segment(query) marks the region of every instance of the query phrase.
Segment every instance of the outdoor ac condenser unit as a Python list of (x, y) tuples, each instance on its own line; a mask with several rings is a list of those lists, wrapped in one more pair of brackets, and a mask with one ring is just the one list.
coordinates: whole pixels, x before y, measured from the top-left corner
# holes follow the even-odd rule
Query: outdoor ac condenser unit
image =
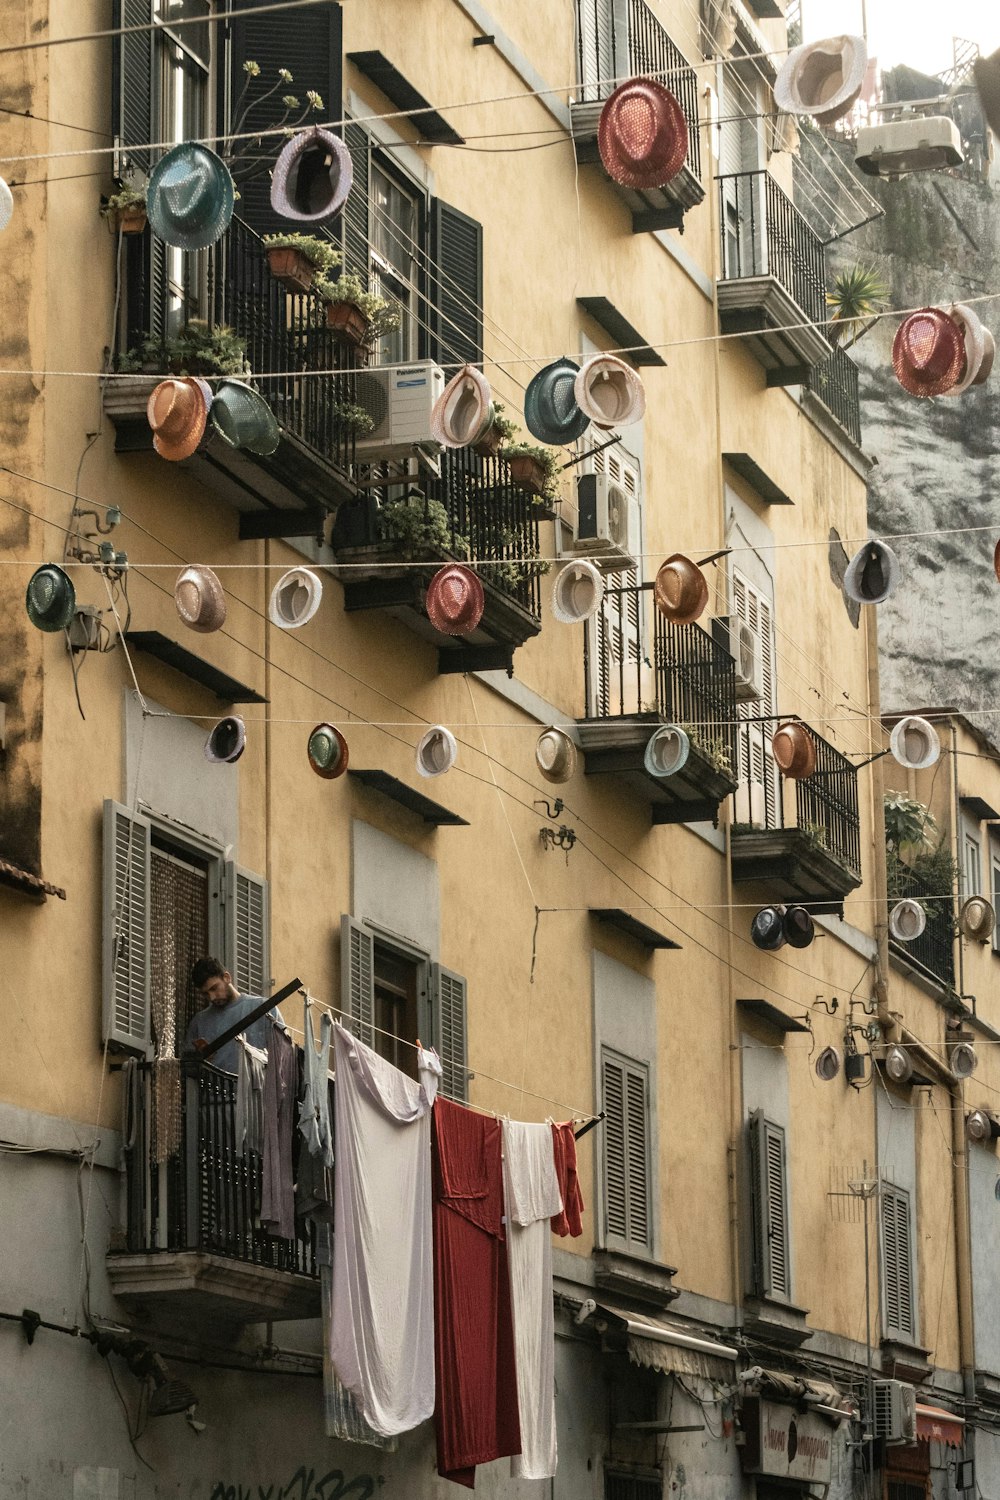
[(859, 168), (868, 175), (888, 177), (959, 166), (964, 162), (959, 130), (954, 121), (946, 116), (911, 116), (883, 124), (861, 128), (857, 137), (855, 161)]
[(734, 659), (735, 667), (735, 697), (740, 702), (759, 701), (763, 692), (763, 657), (760, 640), (751, 626), (734, 615), (719, 619), (723, 634), (728, 635), (728, 647)]
[(912, 1385), (893, 1380), (875, 1380), (874, 1385), (874, 1435), (885, 1440), (889, 1446), (911, 1444), (916, 1441), (916, 1398), (915, 1389)]
[(604, 472), (579, 475), (577, 482), (577, 499), (578, 519), (573, 545), (574, 551), (591, 559), (603, 571), (618, 571), (636, 566), (636, 551), (638, 547), (638, 500), (625, 486)]
[(371, 416), (375, 424), (373, 430), (356, 440), (356, 455), (359, 463), (406, 457), (419, 447), (438, 449), (431, 435), (430, 420), (434, 404), (443, 391), (445, 382), (444, 372), (435, 362), (425, 361), (413, 364), (371, 369), (356, 375), (356, 403)]

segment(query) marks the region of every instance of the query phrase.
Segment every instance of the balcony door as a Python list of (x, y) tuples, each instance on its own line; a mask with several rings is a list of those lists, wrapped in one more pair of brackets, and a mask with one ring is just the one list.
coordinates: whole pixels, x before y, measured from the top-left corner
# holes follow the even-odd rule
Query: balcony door
[[(650, 657), (646, 597), (641, 588), (641, 558), (637, 566), (605, 574), (605, 595), (599, 612), (587, 623), (589, 672), (587, 713), (591, 717), (613, 717), (637, 714), (656, 707), (655, 681)], [(590, 456), (579, 468), (584, 473), (604, 474), (625, 492), (633, 508), (636, 547), (641, 551), (642, 521), (639, 459), (616, 444)]]
[[(163, 28), (155, 32), (159, 64), (156, 83), (155, 141), (174, 143), (202, 140), (209, 132), (209, 75), (211, 56), (208, 0), (156, 0), (153, 17)], [(188, 252), (169, 246), (164, 246), (165, 299), (165, 336), (174, 337), (191, 319), (207, 316), (207, 251)], [(187, 24), (171, 30), (171, 23), (180, 20), (204, 24)]]
[(762, 158), (760, 82), (751, 65), (734, 63), (725, 67), (721, 103), (720, 148), (720, 173), (722, 189), (724, 275), (727, 280), (766, 274), (766, 241), (762, 174)]
[(594, 102), (607, 98), (613, 90), (613, 80), (616, 76), (615, 51), (614, 0), (577, 0), (577, 40), (580, 102)]

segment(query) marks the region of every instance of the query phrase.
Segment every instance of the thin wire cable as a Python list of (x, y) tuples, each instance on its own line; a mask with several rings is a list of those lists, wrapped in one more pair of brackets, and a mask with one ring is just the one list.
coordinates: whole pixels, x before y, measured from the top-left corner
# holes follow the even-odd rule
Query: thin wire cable
[(329, 5), (330, 0), (269, 0), (269, 2), (234, 13), (225, 9), (197, 16), (172, 18), (169, 22), (159, 20), (147, 23), (119, 27), (62, 37), (48, 37), (30, 42), (0, 45), (0, 55), (5, 55), (90, 41), (111, 39), (124, 36), (175, 30), (190, 25), (211, 25), (247, 19), (260, 15), (277, 13), (321, 5)]

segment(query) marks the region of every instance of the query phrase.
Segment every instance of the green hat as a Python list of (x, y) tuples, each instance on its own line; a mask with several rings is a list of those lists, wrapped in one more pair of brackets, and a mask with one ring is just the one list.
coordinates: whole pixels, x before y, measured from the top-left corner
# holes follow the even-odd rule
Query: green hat
[(580, 367), (574, 362), (565, 357), (550, 364), (532, 378), (525, 392), (524, 405), (525, 423), (532, 435), (541, 443), (552, 445), (569, 444), (582, 437), (591, 420), (580, 408), (575, 398), (574, 383)]
[(224, 162), (210, 149), (196, 142), (186, 142), (171, 149), (157, 163), (151, 172), (147, 192), (147, 216), (154, 234), (168, 245), (187, 251), (203, 249), (215, 243), (228, 227), (234, 211), (235, 191), (233, 180)]
[(54, 564), (46, 564), (36, 570), (29, 581), (26, 592), (26, 609), (32, 624), (42, 631), (54, 633), (67, 628), (72, 621), (76, 608), (76, 598), (73, 583), (63, 569)]
[(245, 383), (233, 380), (224, 380), (217, 388), (211, 410), (211, 420), (216, 431), (231, 447), (247, 450), (261, 456), (268, 456), (276, 452), (280, 439), (280, 432), (276, 418), (264, 398)]

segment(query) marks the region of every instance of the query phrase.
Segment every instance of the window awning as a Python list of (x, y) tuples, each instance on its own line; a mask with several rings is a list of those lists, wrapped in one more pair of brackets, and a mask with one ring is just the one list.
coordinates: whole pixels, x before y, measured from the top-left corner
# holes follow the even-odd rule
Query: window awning
[(916, 1407), (917, 1437), (919, 1441), (937, 1441), (952, 1447), (962, 1447), (964, 1440), (965, 1419), (941, 1408), (917, 1403)]
[(644, 1314), (640, 1315), (602, 1303), (598, 1304), (593, 1315), (594, 1326), (608, 1339), (609, 1348), (625, 1348), (632, 1363), (662, 1372), (702, 1376), (709, 1379), (733, 1381), (735, 1372), (736, 1349)]

